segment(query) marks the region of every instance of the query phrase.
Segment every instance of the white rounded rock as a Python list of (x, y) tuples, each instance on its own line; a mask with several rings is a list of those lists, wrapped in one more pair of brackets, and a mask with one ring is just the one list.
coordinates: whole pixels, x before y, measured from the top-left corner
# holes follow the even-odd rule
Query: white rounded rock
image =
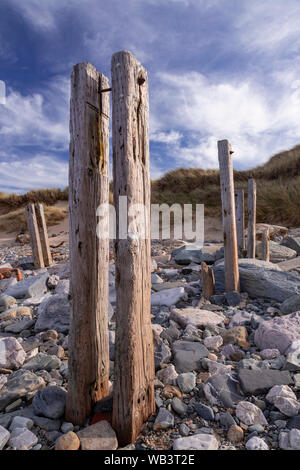
[(247, 441), (246, 445), (246, 449), (249, 450), (269, 450), (269, 448), (265, 441), (262, 439), (256, 436), (254, 436)]
[(249, 426), (252, 425), (256, 425), (258, 424), (264, 426), (268, 424), (266, 419), (260, 408), (259, 408), (255, 405), (249, 402), (244, 401), (240, 401), (242, 402), (239, 402), (236, 408), (236, 416), (245, 424)]
[(204, 345), (209, 349), (218, 349), (223, 343), (223, 338), (219, 335), (215, 335), (217, 336), (211, 336), (204, 339)]
[(26, 358), (26, 354), (23, 348), (16, 338), (12, 337), (5, 337), (0, 339), (0, 368), (14, 369), (18, 368), (22, 366)]
[(287, 416), (295, 416), (299, 414), (300, 408), (300, 404), (297, 400), (297, 398), (295, 394), (289, 386), (285, 385), (277, 385), (272, 387), (266, 397), (267, 400), (280, 410), (279, 411)]
[(218, 450), (219, 446), (219, 443), (215, 436), (208, 434), (197, 434), (195, 435), (176, 439), (173, 444), (173, 450)]

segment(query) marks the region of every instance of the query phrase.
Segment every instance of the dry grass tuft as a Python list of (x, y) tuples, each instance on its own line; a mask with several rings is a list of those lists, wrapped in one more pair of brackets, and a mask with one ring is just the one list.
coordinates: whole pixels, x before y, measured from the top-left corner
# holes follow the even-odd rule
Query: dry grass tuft
[[(27, 224), (26, 220), (25, 211), (23, 207), (0, 216), (0, 230), (9, 233), (16, 232), (27, 231)], [(47, 226), (57, 225), (58, 223), (67, 217), (67, 210), (61, 208), (44, 205), (44, 209)]]

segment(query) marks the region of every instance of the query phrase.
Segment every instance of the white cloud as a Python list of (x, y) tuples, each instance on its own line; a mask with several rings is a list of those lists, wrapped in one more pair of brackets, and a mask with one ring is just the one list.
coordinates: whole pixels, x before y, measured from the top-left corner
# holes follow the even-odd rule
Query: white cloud
[(218, 166), (217, 153), (217, 141), (226, 138), (230, 140), (235, 151), (234, 155), (236, 163), (240, 166), (248, 168), (267, 160), (274, 153), (288, 148), (299, 143), (300, 127), (299, 113), (300, 101), (300, 83), (293, 80), (289, 87), (281, 87), (279, 96), (257, 85), (253, 81), (239, 82), (217, 82), (209, 80), (199, 73), (194, 72), (186, 74), (157, 74), (158, 83), (157, 89), (153, 95), (152, 108), (154, 112), (155, 136), (164, 135), (186, 135), (186, 139), (164, 139), (168, 145), (167, 154), (174, 161), (173, 165), (196, 166), (206, 168)]
[(7, 92), (6, 103), (0, 107), (0, 134), (2, 145), (6, 147), (35, 146), (47, 146), (48, 149), (66, 149), (69, 141), (68, 123), (69, 99), (69, 82), (62, 77), (58, 77), (49, 84), (43, 93), (34, 93), (30, 95), (23, 95), (14, 89)]
[(23, 158), (20, 160), (18, 155), (10, 155), (10, 160), (1, 161), (1, 155), (0, 158), (0, 172), (1, 190), (6, 190), (11, 192), (15, 190), (18, 192), (25, 192), (32, 189), (39, 189), (45, 187), (50, 188), (65, 187), (68, 183), (68, 162), (61, 161), (54, 156), (50, 155), (41, 154), (31, 158)]

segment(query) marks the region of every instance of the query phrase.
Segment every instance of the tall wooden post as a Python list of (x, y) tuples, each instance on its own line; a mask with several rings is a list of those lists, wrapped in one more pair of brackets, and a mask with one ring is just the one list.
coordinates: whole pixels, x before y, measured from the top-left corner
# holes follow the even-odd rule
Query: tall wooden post
[(37, 220), (34, 204), (28, 204), (25, 209), (26, 216), (28, 229), (30, 237), (33, 256), (34, 266), (37, 269), (45, 267), (42, 248), (39, 234), (39, 230)]
[(109, 238), (98, 238), (96, 233), (97, 221), (96, 212), (98, 205), (109, 203), (109, 93), (101, 93), (101, 90), (108, 88), (110, 82), (89, 63), (80, 63), (73, 67), (71, 79), (70, 128), (71, 139), (70, 149), (69, 184), (70, 254), (71, 310), (69, 341), (69, 374), (66, 419), (77, 425), (83, 425), (90, 414), (93, 404), (109, 394), (109, 354), (108, 331), (108, 288)]
[(218, 142), (218, 153), (220, 172), (220, 180), (222, 204), (223, 227), (224, 245), (224, 259), (225, 287), (226, 291), (239, 291), (239, 278), (238, 257), (237, 240), (235, 211), (234, 188), (233, 174), (232, 157), (231, 147), (227, 139)]
[(256, 183), (254, 179), (249, 179), (248, 182), (248, 224), (247, 247), (247, 254), (248, 258), (255, 258), (256, 246)]
[(241, 252), (245, 249), (245, 235), (244, 231), (245, 227), (244, 206), (244, 190), (242, 189), (238, 189), (236, 190), (235, 191), (235, 205), (236, 219), (237, 241), (238, 247)]
[(268, 261), (269, 263), (270, 259), (270, 232), (269, 228), (267, 228), (263, 230), (262, 235), (262, 260)]
[[(130, 52), (124, 51), (112, 55), (112, 126), (114, 177), (114, 200), (117, 218), (115, 249), (116, 265), (116, 333), (114, 379), (113, 426), (117, 433), (119, 444), (124, 445), (134, 442), (141, 429), (143, 422), (155, 411), (154, 388), (154, 358), (150, 311), (151, 281), (150, 218), (149, 138), (148, 131), (148, 80), (146, 71)], [(123, 238), (119, 218), (126, 215), (119, 211), (119, 196), (127, 196), (127, 207), (137, 204), (144, 208), (144, 214), (140, 217), (129, 219), (130, 233)], [(142, 235), (145, 231), (146, 238)]]
[(45, 266), (50, 266), (52, 263), (52, 258), (51, 253), (48, 236), (47, 227), (45, 219), (43, 204), (37, 203), (35, 206), (36, 216), (37, 220), (40, 239), (43, 256)]

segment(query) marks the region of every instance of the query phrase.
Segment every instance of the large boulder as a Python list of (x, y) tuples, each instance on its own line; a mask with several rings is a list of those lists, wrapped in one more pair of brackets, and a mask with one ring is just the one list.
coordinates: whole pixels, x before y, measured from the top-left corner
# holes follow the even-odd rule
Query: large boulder
[(271, 320), (261, 322), (255, 333), (255, 338), (254, 336), (255, 343), (261, 350), (266, 349), (278, 349), (283, 355), (295, 349), (300, 341), (300, 311), (281, 317), (276, 317)]
[(208, 245), (203, 246), (203, 244), (199, 242), (188, 244), (176, 249), (172, 253), (172, 257), (176, 263), (183, 265), (187, 265), (193, 262), (200, 264), (201, 262), (205, 262), (208, 264), (214, 263), (218, 256), (217, 254), (220, 249), (222, 245), (218, 244), (214, 244)]
[(49, 386), (38, 391), (35, 395), (33, 401), (33, 410), (37, 416), (43, 416), (47, 418), (54, 419), (60, 418), (64, 415), (66, 403), (66, 399), (67, 393), (62, 387), (56, 386)]
[(0, 339), (0, 368), (4, 368), (11, 369), (19, 368), (24, 362), (26, 358), (26, 354), (23, 348), (16, 338), (12, 337), (5, 337)]
[(209, 353), (208, 349), (200, 342), (182, 341), (175, 341), (172, 346), (172, 348), (174, 355), (175, 368), (178, 373), (183, 373), (201, 369), (201, 364), (202, 358), (206, 357)]
[[(270, 261), (273, 263), (278, 263), (286, 260), (293, 259), (297, 257), (297, 252), (294, 250), (286, 246), (282, 245), (279, 244), (273, 241), (270, 241)], [(257, 242), (256, 247), (256, 251), (259, 258), (262, 259), (262, 244), (261, 242)]]
[(281, 245), (282, 245), (296, 251), (298, 256), (300, 253), (300, 237), (286, 236), (281, 243)]
[[(241, 259), (239, 262), (240, 281), (241, 291), (246, 292), (252, 297), (261, 297), (279, 301), (282, 302), (287, 298), (300, 293), (300, 276), (294, 275), (287, 272), (284, 272), (274, 264), (272, 263), (255, 259)], [(224, 292), (225, 288), (224, 277), (224, 261), (221, 261), (214, 266), (214, 270), (216, 286), (216, 290), (219, 291)]]
[(70, 308), (68, 296), (64, 294), (55, 294), (49, 297), (48, 297), (39, 305), (38, 312), (38, 319), (35, 325), (35, 331), (38, 332), (53, 329), (61, 333), (67, 333), (69, 329), (70, 313)]
[(9, 287), (5, 292), (5, 294), (13, 297), (17, 299), (27, 298), (41, 295), (47, 292), (47, 281), (49, 277), (49, 273), (42, 273), (41, 275), (33, 276), (28, 277), (24, 279)]
[(297, 294), (292, 296), (287, 299), (281, 304), (280, 309), (282, 313), (287, 314), (295, 312), (300, 311), (300, 294)]
[(185, 327), (188, 325), (192, 325), (198, 327), (215, 326), (223, 323), (226, 318), (222, 313), (217, 313), (198, 308), (188, 307), (183, 309), (174, 308), (171, 310), (171, 314), (170, 318), (176, 322), (183, 327)]
[(9, 376), (7, 382), (0, 391), (0, 411), (3, 411), (9, 404), (33, 391), (37, 390), (45, 386), (45, 383), (42, 377), (40, 377), (29, 371), (20, 369)]

